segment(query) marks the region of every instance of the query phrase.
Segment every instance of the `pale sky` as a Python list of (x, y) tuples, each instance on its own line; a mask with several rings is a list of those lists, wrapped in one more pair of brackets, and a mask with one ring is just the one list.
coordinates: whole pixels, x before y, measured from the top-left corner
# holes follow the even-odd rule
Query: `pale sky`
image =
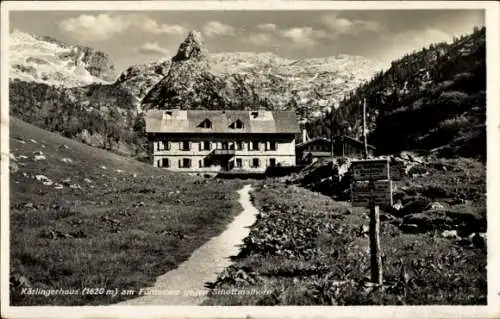
[(130, 65), (153, 61), (173, 55), (190, 30), (200, 31), (209, 52), (274, 52), (283, 57), (291, 58), (322, 57), (340, 54), (359, 55), (385, 62), (397, 58), (406, 53), (438, 41), (449, 41), (455, 36), (471, 33), (474, 26), (484, 26), (484, 10), (390, 10), (368, 11), (353, 10), (335, 11), (301, 11), (142, 11), (138, 12), (74, 11), (10, 11), (10, 28), (43, 36), (50, 36), (69, 43), (84, 45), (103, 50), (111, 55), (119, 72)]

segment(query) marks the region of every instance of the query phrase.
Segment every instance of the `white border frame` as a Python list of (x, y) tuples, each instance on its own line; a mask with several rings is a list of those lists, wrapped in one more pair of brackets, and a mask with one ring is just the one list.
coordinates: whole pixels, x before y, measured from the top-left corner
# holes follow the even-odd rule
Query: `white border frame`
[[(174, 317), (217, 317), (221, 318), (236, 317), (301, 317), (384, 318), (388, 317), (403, 318), (487, 318), (500, 317), (500, 286), (498, 269), (500, 258), (496, 244), (500, 244), (500, 231), (493, 226), (500, 227), (500, 218), (494, 211), (500, 207), (499, 158), (499, 148), (498, 135), (500, 127), (499, 96), (499, 3), (491, 1), (337, 1), (257, 1), (116, 1), (102, 2), (92, 1), (2, 2), (1, 7), (1, 126), (0, 131), (1, 145), (1, 177), (0, 181), (1, 217), (1, 290), (1, 317), (10, 318), (52, 318), (56, 317), (69, 318), (97, 317), (101, 318)], [(108, 306), (66, 307), (9, 307), (9, 152), (8, 63), (9, 11), (35, 10), (46, 11), (132, 11), (159, 10), (180, 11), (237, 10), (393, 10), (395, 9), (484, 9), (486, 16), (487, 45), (487, 194), (488, 242), (488, 306), (388, 306), (324, 307), (312, 306), (300, 307), (292, 306), (258, 307), (243, 306), (237, 307), (165, 306)]]

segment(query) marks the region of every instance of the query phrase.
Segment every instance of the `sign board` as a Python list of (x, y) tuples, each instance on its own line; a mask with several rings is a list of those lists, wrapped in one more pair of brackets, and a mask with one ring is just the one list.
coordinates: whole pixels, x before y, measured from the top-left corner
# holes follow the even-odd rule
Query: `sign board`
[(353, 173), (353, 180), (357, 181), (368, 180), (388, 180), (391, 178), (390, 174), (389, 163), (388, 159), (376, 159), (372, 160), (367, 160), (355, 161), (351, 162), (351, 166)]
[(395, 163), (390, 165), (390, 174), (391, 180), (396, 181), (398, 181), (402, 179), (405, 174), (405, 172), (404, 165), (401, 163)]
[[(354, 207), (367, 207), (371, 204), (375, 205), (392, 206), (393, 202), (392, 201), (392, 180), (379, 180), (370, 182), (366, 181), (359, 181), (351, 183), (352, 205)], [(372, 200), (374, 202), (369, 202)]]

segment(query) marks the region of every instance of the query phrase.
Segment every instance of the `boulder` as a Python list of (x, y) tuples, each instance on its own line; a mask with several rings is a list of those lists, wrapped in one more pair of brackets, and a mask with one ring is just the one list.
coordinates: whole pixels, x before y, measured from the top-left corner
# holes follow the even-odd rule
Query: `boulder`
[(479, 248), (486, 248), (486, 233), (475, 233), (472, 237), (472, 243), (474, 247)]
[(416, 224), (402, 224), (401, 227), (400, 227), (403, 232), (410, 233), (417, 233), (421, 232), (419, 226)]
[(19, 167), (17, 163), (11, 160), (9, 163), (9, 170), (11, 174), (15, 173), (19, 171)]
[(430, 200), (424, 197), (415, 197), (414, 199), (410, 201), (401, 208), (397, 213), (397, 215), (401, 216), (405, 216), (411, 214), (420, 213), (425, 210), (426, 210), (429, 205), (431, 204)]
[(459, 239), (459, 237), (457, 231), (458, 230), (446, 230), (442, 232), (442, 236), (445, 238), (455, 239)]
[(56, 189), (63, 189), (64, 187), (62, 184), (56, 183), (54, 185), (55, 190)]
[(417, 232), (421, 233), (436, 230), (448, 230), (452, 229), (455, 225), (453, 218), (449, 217), (444, 213), (439, 212), (441, 211), (427, 211), (422, 213), (411, 214), (404, 217), (402, 224), (410, 224), (417, 225)]
[(435, 210), (444, 209), (445, 207), (444, 205), (438, 202), (433, 202), (429, 204), (426, 208), (426, 210)]
[(20, 288), (28, 288), (32, 287), (32, 286), (29, 280), (26, 276), (22, 275), (12, 275), (10, 278), (10, 285), (11, 287)]
[(34, 209), (35, 207), (33, 203), (31, 202), (29, 202), (23, 205), (25, 206), (23, 207), (28, 208), (32, 208)]
[(46, 159), (45, 155), (35, 155), (34, 157), (34, 161), (46, 160)]
[(403, 206), (401, 202), (400, 201), (396, 203), (391, 207), (395, 210), (398, 211), (400, 211), (403, 207)]

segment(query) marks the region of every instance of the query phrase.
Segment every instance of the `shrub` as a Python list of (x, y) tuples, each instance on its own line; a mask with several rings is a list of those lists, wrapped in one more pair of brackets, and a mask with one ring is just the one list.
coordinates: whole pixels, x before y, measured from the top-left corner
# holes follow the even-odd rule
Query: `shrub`
[(439, 123), (439, 129), (448, 132), (452, 132), (456, 133), (456, 132), (460, 131), (460, 129), (465, 127), (469, 125), (470, 123), (469, 118), (468, 118), (463, 114), (458, 116), (457, 116), (450, 119), (447, 119)]

